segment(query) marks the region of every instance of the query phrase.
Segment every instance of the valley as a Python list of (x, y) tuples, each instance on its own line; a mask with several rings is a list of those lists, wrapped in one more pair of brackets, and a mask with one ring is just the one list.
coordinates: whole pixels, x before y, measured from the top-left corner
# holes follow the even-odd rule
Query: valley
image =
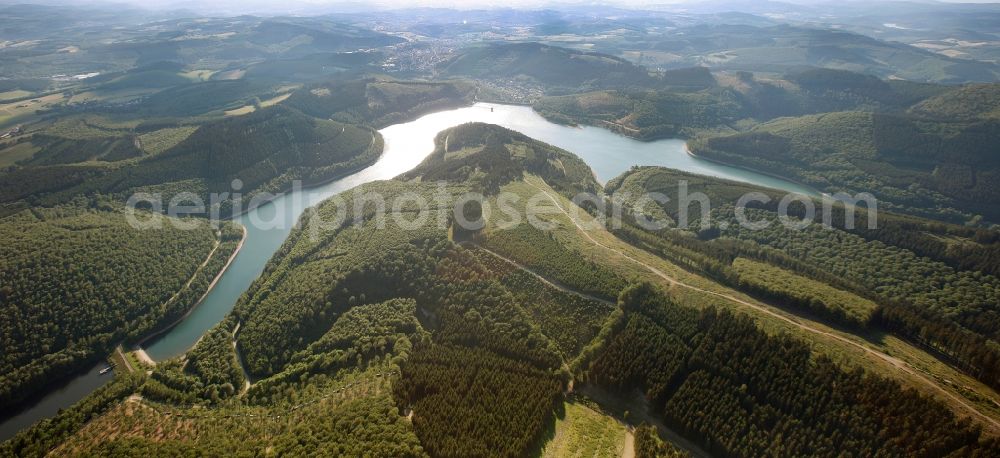
[[(587, 244), (607, 252), (596, 253), (590, 262), (599, 262), (627, 275), (645, 278), (654, 283), (662, 283), (665, 291), (676, 291), (671, 295), (684, 302), (690, 300), (692, 304), (716, 303), (723, 306), (710, 298), (720, 298), (730, 302), (735, 312), (751, 314), (760, 317), (766, 328), (792, 329), (810, 336), (805, 340), (820, 343), (819, 350), (845, 362), (850, 361), (849, 365), (857, 364), (858, 360), (848, 356), (854, 354), (871, 356), (870, 362), (861, 366), (902, 382), (923, 385), (923, 390), (933, 396), (940, 396), (949, 403), (953, 403), (960, 415), (970, 415), (983, 419), (986, 425), (996, 425), (991, 416), (984, 414), (970, 402), (913, 369), (911, 365), (902, 361), (864, 343), (856, 342), (854, 338), (815, 322), (807, 321), (801, 317), (789, 317), (784, 311), (759, 303), (749, 297), (742, 299), (707, 283), (703, 286), (695, 286), (687, 282), (705, 283), (705, 279), (699, 279), (656, 257), (623, 243), (610, 233), (584, 230), (581, 223), (566, 213), (565, 205), (570, 205), (541, 178), (528, 178), (520, 188), (524, 192), (541, 191), (561, 215), (552, 221), (560, 221), (558, 227), (565, 228), (554, 232), (559, 240), (571, 247), (578, 246), (585, 250)], [(531, 268), (503, 256), (491, 254), (506, 263), (516, 263), (518, 267), (528, 269), (535, 278), (565, 294), (570, 290), (563, 289)], [(262, 390), (273, 382), (267, 382), (259, 387), (255, 384), (247, 396), (254, 396), (254, 390)], [(222, 324), (223, 328), (232, 321), (228, 317)], [(574, 284), (571, 279), (557, 284)], [(677, 272), (677, 277), (667, 273), (672, 271)], [(583, 296), (583, 300), (598, 300)], [(690, 291), (681, 294), (677, 289)], [(206, 345), (208, 341), (203, 341), (198, 345)], [(442, 115), (431, 115), (432, 119)], [(918, 351), (910, 347), (909, 352)], [(951, 376), (962, 376), (953, 372)], [(241, 347), (248, 350), (255, 347)], [(679, 280), (686, 277), (691, 280)], [(565, 348), (582, 348), (578, 346)]]
[(1000, 454), (1000, 246), (996, 153), (1000, 99), (993, 6), (901, 3), (892, 15), (883, 6), (725, 2), (646, 6), (561, 4), (548, 7), (393, 8), (355, 5), (337, 11), (317, 3), (288, 14), (289, 5), (166, 7), (3, 4), (0, 44), (0, 292), (0, 456), (615, 456), (648, 458), (698, 456), (992, 456)]

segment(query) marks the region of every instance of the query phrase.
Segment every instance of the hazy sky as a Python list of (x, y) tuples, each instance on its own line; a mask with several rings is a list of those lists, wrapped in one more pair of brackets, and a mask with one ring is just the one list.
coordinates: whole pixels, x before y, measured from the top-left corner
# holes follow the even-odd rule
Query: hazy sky
[[(255, 7), (292, 8), (314, 8), (349, 3), (354, 3), (358, 6), (367, 5), (376, 5), (383, 8), (400, 8), (420, 6), (430, 6), (464, 8), (523, 7), (538, 7), (562, 4), (592, 4), (639, 7), (653, 5), (677, 5), (707, 3), (730, 3), (730, 1), (706, 0), (246, 0), (242, 1), (234, 0), (123, 0), (126, 2), (149, 7), (161, 7), (182, 6), (191, 8), (197, 6), (211, 8), (215, 6), (229, 7), (241, 5), (251, 5)], [(773, 0), (779, 2), (801, 4), (836, 3), (832, 0)], [(940, 2), (957, 3), (994, 3), (1000, 0), (939, 0)], [(887, 0), (852, 0), (858, 2), (871, 3)], [(754, 0), (737, 0), (751, 4)], [(924, 0), (912, 0), (916, 2), (930, 3)]]
[[(655, 6), (685, 9), (690, 6), (713, 4), (736, 5), (744, 5), (744, 8), (732, 7), (737, 11), (760, 4), (760, 0), (536, 0), (104, 0), (104, 3), (127, 3), (150, 9), (184, 9), (206, 14), (285, 14), (304, 15), (382, 9), (392, 9), (412, 7), (445, 7), (461, 9), (496, 8), (528, 8), (533, 9), (563, 5), (584, 5), (588, 4), (639, 8)], [(775, 3), (812, 4), (823, 3), (835, 8), (845, 0), (770, 0)], [(89, 3), (94, 0), (34, 0), (45, 3)], [(1000, 0), (941, 0), (952, 3), (992, 3)], [(846, 0), (855, 3), (870, 4), (894, 0)], [(0, 0), (0, 3), (16, 2), (21, 0)], [(925, 0), (909, 0), (913, 2), (931, 3)], [(33, 0), (22, 0), (32, 4)]]

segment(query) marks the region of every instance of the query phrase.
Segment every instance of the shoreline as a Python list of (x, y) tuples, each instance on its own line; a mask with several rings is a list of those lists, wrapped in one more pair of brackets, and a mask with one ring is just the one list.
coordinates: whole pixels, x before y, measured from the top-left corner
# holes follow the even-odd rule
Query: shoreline
[[(142, 346), (168, 332), (190, 316), (204, 301), (208, 293), (212, 292), (217, 284), (235, 260), (246, 242), (248, 232), (246, 227), (237, 220), (251, 211), (255, 210), (292, 191), (291, 183), (280, 192), (255, 206), (244, 209), (237, 213), (233, 213), (222, 219), (229, 220), (240, 225), (243, 232), (243, 236), (224, 266), (212, 281), (202, 296), (180, 317), (167, 325), (144, 336), (129, 348), (137, 357), (144, 362), (155, 362)], [(354, 175), (376, 164), (384, 155), (384, 139), (383, 146), (376, 156), (371, 160), (348, 169), (324, 179), (302, 186), (301, 190), (307, 190), (322, 186)], [(64, 384), (60, 381), (60, 386), (65, 386), (85, 375), (84, 370), (93, 365), (89, 362), (79, 368), (80, 372), (74, 370), (72, 375), (66, 376)], [(454, 108), (439, 108), (428, 112), (412, 114), (400, 120), (396, 124), (411, 122), (423, 116)], [(382, 135), (375, 127), (367, 126), (372, 134), (372, 138), (369, 148), (373, 147)], [(24, 404), (22, 410), (26, 411), (34, 408), (38, 401), (31, 401)], [(39, 400), (51, 394), (51, 390), (47, 389), (38, 395)], [(105, 358), (96, 355), (89, 360), (99, 363)], [(476, 102), (461, 104), (458, 108), (473, 106)], [(90, 370), (95, 370), (99, 367), (95, 366)], [(211, 261), (210, 256), (205, 263)], [(198, 338), (203, 339), (204, 334)], [(92, 393), (88, 393), (84, 398)]]
[[(228, 270), (242, 249), (247, 239), (248, 234), (247, 227), (237, 221), (242, 216), (271, 203), (275, 200), (286, 195), (294, 189), (289, 185), (266, 200), (252, 207), (247, 208), (238, 213), (232, 214), (226, 219), (241, 227), (243, 235), (240, 241), (219, 273), (215, 276), (202, 296), (183, 315), (164, 327), (142, 338), (133, 345), (132, 350), (139, 357), (154, 365), (156, 361), (150, 357), (142, 346), (168, 332), (185, 320), (198, 308)], [(373, 161), (362, 164), (317, 182), (302, 186), (300, 190), (304, 191), (325, 185), (358, 173), (377, 163), (384, 154), (384, 143), (383, 148)], [(371, 129), (372, 137), (369, 148), (373, 147), (381, 135), (376, 129)], [(192, 347), (196, 346), (204, 336), (202, 334)]]
[(142, 346), (150, 340), (163, 334), (169, 331), (186, 319), (196, 310), (221, 279), (235, 260), (243, 247), (248, 236), (248, 232), (245, 226), (234, 221), (232, 222), (241, 226), (243, 236), (228, 259), (226, 263), (213, 279), (204, 293), (199, 298), (182, 316), (160, 329), (145, 336), (133, 345), (133, 351), (145, 357), (155, 365), (155, 361), (146, 353)]
[(146, 364), (150, 366), (156, 366), (156, 362), (147, 354), (145, 350), (141, 348), (134, 349), (132, 352), (141, 363)]
[[(811, 191), (815, 195), (809, 197), (823, 197), (829, 195), (814, 186), (793, 178), (782, 176), (775, 173), (747, 166), (729, 163), (716, 159), (701, 156), (693, 152), (688, 145), (691, 138), (686, 138), (682, 135), (661, 137), (642, 138), (632, 135), (641, 131), (611, 121), (596, 119), (597, 123), (585, 123), (575, 120), (573, 125), (568, 125), (572, 127), (589, 126), (606, 130), (630, 139), (645, 143), (656, 141), (665, 138), (676, 138), (684, 141), (684, 150), (687, 155), (693, 158), (732, 168), (748, 171), (795, 184)], [(537, 110), (532, 105), (528, 105), (535, 112), (548, 121), (556, 124), (567, 125), (547, 117)]]
[[(344, 171), (328, 178), (323, 179), (314, 183), (303, 184), (300, 190), (303, 191), (322, 186), (358, 173), (377, 163), (384, 154), (384, 142), (383, 145), (383, 151), (379, 152), (378, 156), (372, 161)], [(237, 213), (231, 213), (226, 219), (234, 221), (252, 211), (262, 207), (271, 203), (275, 200), (286, 195), (294, 190), (291, 183), (274, 194), (269, 198), (252, 207), (248, 207)], [(375, 142), (375, 137), (373, 136), (372, 142), (369, 147), (373, 146)], [(378, 131), (373, 129), (373, 134), (381, 135)]]
[(755, 168), (732, 164), (698, 155), (689, 148), (687, 140), (684, 144), (684, 150), (688, 156), (697, 159), (728, 167), (745, 170), (789, 182), (801, 186), (810, 190), (820, 197), (829, 195), (813, 186), (795, 179), (782, 176), (774, 173), (761, 170)]

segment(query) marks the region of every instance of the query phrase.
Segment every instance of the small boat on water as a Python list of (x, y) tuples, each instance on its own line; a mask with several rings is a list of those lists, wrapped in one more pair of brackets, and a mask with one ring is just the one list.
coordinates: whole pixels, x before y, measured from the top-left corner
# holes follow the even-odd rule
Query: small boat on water
[(102, 375), (104, 375), (113, 370), (114, 366), (115, 365), (109, 365), (109, 366), (105, 368), (100, 370), (99, 374)]

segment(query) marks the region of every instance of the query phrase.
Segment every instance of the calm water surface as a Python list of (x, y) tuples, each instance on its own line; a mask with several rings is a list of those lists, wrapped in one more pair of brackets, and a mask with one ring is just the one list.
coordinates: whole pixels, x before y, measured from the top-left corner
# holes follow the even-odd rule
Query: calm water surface
[[(384, 154), (375, 164), (354, 174), (318, 187), (290, 192), (240, 217), (238, 221), (248, 229), (247, 237), (237, 257), (213, 289), (186, 319), (147, 346), (146, 350), (152, 359), (159, 361), (180, 355), (190, 349), (205, 332), (223, 319), (242, 294), (261, 273), (267, 262), (285, 239), (304, 210), (336, 194), (371, 181), (390, 179), (415, 167), (433, 150), (433, 138), (442, 130), (468, 122), (482, 122), (498, 124), (579, 155), (591, 166), (602, 183), (626, 171), (634, 165), (656, 165), (794, 192), (816, 195), (815, 191), (797, 184), (766, 175), (705, 161), (688, 155), (683, 140), (636, 141), (601, 128), (564, 126), (548, 122), (529, 107), (491, 104), (476, 105), (427, 115), (411, 122), (390, 126), (380, 131), (385, 141)], [(72, 380), (64, 387), (48, 394), (33, 406), (0, 424), (0, 440), (4, 440), (37, 421), (55, 415), (58, 409), (70, 406), (111, 379), (111, 374), (98, 376), (99, 366)]]
[(86, 373), (73, 378), (67, 383), (47, 393), (28, 408), (20, 412), (15, 416), (3, 421), (0, 425), (0, 441), (4, 441), (14, 436), (17, 432), (30, 426), (40, 420), (53, 417), (62, 409), (74, 404), (89, 394), (112, 380), (114, 376), (113, 371), (103, 374), (98, 373), (108, 364), (100, 363), (92, 368)]

